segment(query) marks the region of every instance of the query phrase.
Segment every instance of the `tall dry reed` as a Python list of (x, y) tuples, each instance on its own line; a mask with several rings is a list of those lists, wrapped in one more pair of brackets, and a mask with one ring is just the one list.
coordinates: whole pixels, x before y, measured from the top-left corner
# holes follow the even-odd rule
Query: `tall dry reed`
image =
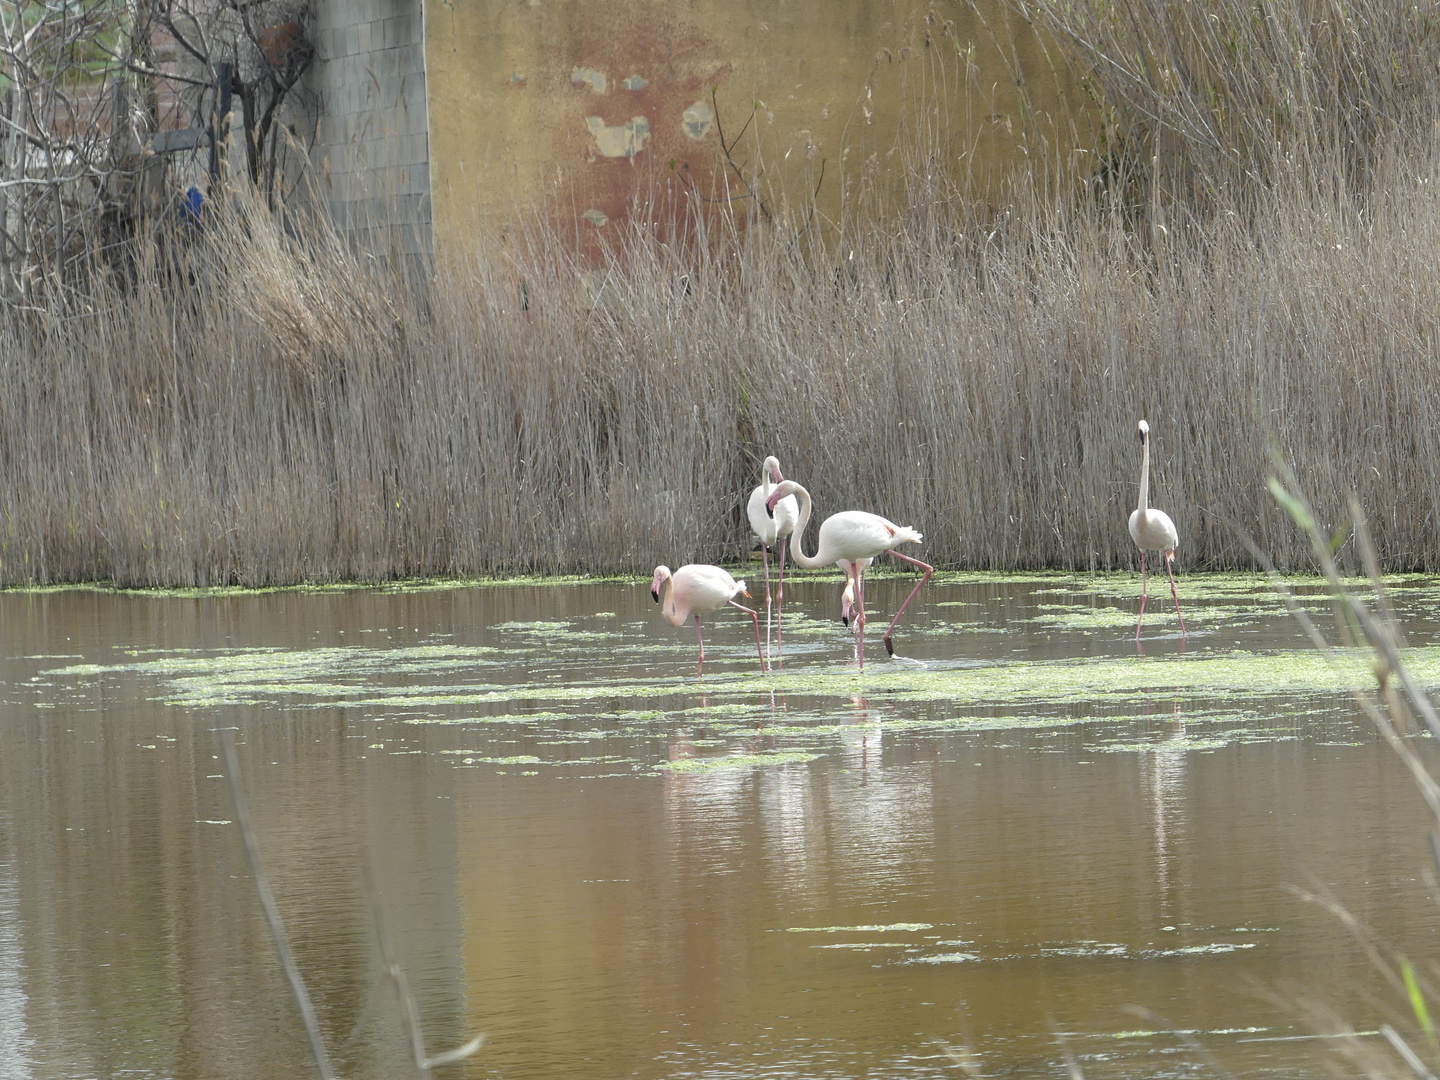
[[(1440, 409), (1440, 132), (1433, 112), (1412, 103), (1407, 121), (1367, 128), (1364, 177), (1346, 171), (1353, 155), (1312, 139), (1303, 169), (1279, 169), (1227, 201), (1223, 185), (1157, 230), (1127, 185), (1066, 187), (1020, 175), (997, 211), (963, 200), (918, 169), (907, 203), (876, 226), (849, 225), (818, 240), (783, 227), (704, 218), (621, 235), (603, 266), (577, 262), (543, 225), (420, 274), (349, 249), (322, 228), (287, 232), (245, 205), (209, 221), (204, 236), (140, 251), (125, 282), (96, 270), (82, 298), (0, 315), (0, 582), (106, 579), (122, 584), (252, 584), (525, 571), (647, 570), (657, 562), (737, 559), (751, 546), (741, 504), (768, 452), (813, 490), (818, 513), (865, 507), (922, 529), (928, 558), (948, 567), (1106, 569), (1133, 565), (1125, 520), (1137, 494), (1139, 417), (1154, 430), (1152, 499), (1178, 521), (1182, 566), (1215, 568), (1251, 565), (1232, 528), (1240, 524), (1282, 568), (1309, 565), (1308, 541), (1276, 510), (1263, 485), (1274, 439), (1310, 490), (1338, 493), (1318, 514), (1341, 521), (1343, 492), (1354, 489), (1371, 520), (1382, 561), (1392, 569), (1440, 568), (1440, 471), (1429, 443)], [(1336, 183), (1312, 182), (1327, 152)]]

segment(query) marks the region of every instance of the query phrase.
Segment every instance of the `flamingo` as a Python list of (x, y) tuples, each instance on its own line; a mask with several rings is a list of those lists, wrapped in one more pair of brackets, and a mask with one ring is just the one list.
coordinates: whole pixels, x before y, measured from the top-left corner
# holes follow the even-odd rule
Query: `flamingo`
[(661, 604), (664, 617), (674, 627), (682, 626), (693, 614), (699, 641), (699, 658), (697, 677), (703, 672), (704, 649), (700, 614), (719, 610), (727, 604), (747, 613), (752, 619), (762, 674), (768, 670), (760, 644), (757, 612), (734, 601), (736, 595), (750, 596), (744, 581), (737, 581), (726, 571), (719, 567), (706, 564), (687, 564), (672, 573), (665, 564), (656, 567), (650, 591), (656, 602)]
[[(854, 600), (854, 625), (859, 644), (860, 664), (863, 670), (863, 638), (865, 621), (863, 568), (875, 557), (886, 552), (923, 570), (923, 576), (897, 611), (883, 636), (888, 656), (894, 656), (892, 638), (894, 627), (906, 608), (933, 573), (933, 566), (894, 550), (895, 545), (906, 542), (920, 542), (923, 536), (912, 527), (896, 525), (884, 517), (861, 511), (846, 511), (828, 516), (820, 526), (815, 554), (809, 557), (804, 553), (802, 539), (812, 513), (812, 500), (809, 491), (794, 481), (784, 481), (776, 486), (767, 503), (771, 509), (782, 499), (793, 494), (799, 498), (799, 520), (794, 532), (797, 543), (791, 555), (796, 564), (807, 569), (821, 568), (829, 563), (848, 563), (847, 576)], [(846, 607), (842, 593), (842, 611)]]
[(1174, 550), (1178, 543), (1178, 534), (1172, 519), (1162, 511), (1148, 508), (1150, 443), (1148, 423), (1141, 418), (1138, 425), (1142, 447), (1142, 459), (1137, 509), (1129, 516), (1129, 531), (1140, 552), (1142, 568), (1142, 597), (1135, 635), (1138, 644), (1148, 593), (1147, 586), (1145, 550), (1160, 550), (1168, 575), (1183, 639), (1186, 635), (1185, 624), (1181, 615), (1173, 573)]
[(767, 512), (766, 503), (775, 485), (784, 480), (777, 457), (768, 456), (762, 466), (762, 483), (752, 491), (747, 504), (747, 512), (753, 531), (760, 541), (765, 572), (767, 617), (766, 652), (769, 653), (772, 602), (768, 556), (771, 549), (779, 541), (779, 581), (775, 602), (777, 651), (783, 649), (783, 579), (787, 543), (796, 523), (798, 510), (794, 496), (783, 499), (776, 505), (773, 515)]

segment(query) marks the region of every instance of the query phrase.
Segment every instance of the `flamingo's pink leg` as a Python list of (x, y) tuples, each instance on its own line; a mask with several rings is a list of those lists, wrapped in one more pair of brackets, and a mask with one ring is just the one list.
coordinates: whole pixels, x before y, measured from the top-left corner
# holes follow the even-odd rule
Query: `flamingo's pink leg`
[(694, 616), (697, 632), (697, 638), (699, 642), (699, 662), (697, 666), (697, 678), (701, 675), (703, 671), (704, 650), (703, 641), (703, 635), (701, 631), (701, 623), (700, 616), (697, 612)]
[(1173, 565), (1174, 557), (1173, 551), (1168, 553), (1168, 557), (1165, 558), (1165, 562), (1172, 592), (1172, 596), (1179, 621), (1182, 634), (1182, 638), (1186, 636), (1186, 630), (1184, 622), (1180, 612), (1178, 601), (1178, 595), (1173, 575)]
[(761, 545), (762, 551), (762, 559), (764, 566), (766, 592), (767, 626), (765, 645), (767, 653), (769, 649), (771, 630), (772, 597), (770, 581), (770, 572), (768, 558), (769, 546), (762, 541)]
[(851, 563), (855, 578), (856, 611), (852, 623), (856, 635), (859, 666), (863, 672), (864, 654), (864, 630), (866, 621), (864, 593), (864, 573), (857, 560)]
[(783, 651), (783, 587), (788, 538), (781, 538), (779, 552), (779, 561), (778, 582), (776, 598), (776, 626), (777, 654)]
[(730, 599), (729, 604), (749, 614), (752, 619), (757, 647), (757, 653), (759, 657), (762, 674), (767, 673), (766, 661), (761, 647), (758, 629), (758, 616), (757, 612)]
[(1148, 593), (1147, 589), (1146, 568), (1146, 561), (1143, 549), (1140, 549), (1140, 555), (1142, 567), (1142, 597), (1139, 614), (1135, 634), (1135, 638), (1137, 642), (1139, 641), (1141, 624), (1145, 610)]
[(892, 641), (892, 635), (895, 626), (908, 605), (933, 574), (933, 566), (891, 549), (889, 554), (924, 570), (922, 578), (912, 590), (900, 607), (886, 630), (883, 640), (887, 650), (887, 654), (893, 657), (894, 653)]

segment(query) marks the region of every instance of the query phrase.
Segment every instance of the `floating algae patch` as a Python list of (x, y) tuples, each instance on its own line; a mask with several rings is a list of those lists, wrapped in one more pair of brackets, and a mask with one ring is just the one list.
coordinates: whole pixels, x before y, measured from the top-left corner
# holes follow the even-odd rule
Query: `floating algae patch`
[(469, 755), (462, 758), (463, 763), (507, 765), (522, 764), (545, 764), (544, 759), (530, 755), (494, 756), (482, 756), (481, 752), (460, 750), (443, 750), (439, 753), (450, 755)]
[(73, 665), (41, 671), (41, 675), (70, 678), (115, 673), (125, 673), (163, 678), (190, 675), (215, 677), (242, 676), (257, 682), (293, 681), (297, 674), (339, 676), (397, 672), (410, 673), (450, 670), (487, 661), (503, 650), (477, 646), (433, 645), (387, 649), (358, 646), (330, 646), (304, 650), (261, 648), (223, 651), (197, 656), (193, 650), (175, 651), (155, 659), (108, 665), (90, 664)]
[(492, 625), (489, 629), (497, 633), (515, 633), (526, 634), (546, 640), (557, 638), (576, 643), (612, 640), (621, 636), (618, 632), (577, 629), (570, 621), (548, 621), (546, 622), (509, 622)]
[(704, 705), (687, 708), (681, 711), (680, 715), (705, 717), (729, 714), (752, 714), (764, 706), (758, 704), (727, 704), (723, 705)]
[(516, 724), (531, 724), (548, 723), (567, 719), (566, 714), (550, 712), (526, 714), (511, 713), (483, 716), (449, 717), (409, 717), (404, 719), (403, 723), (415, 725), (474, 725), (507, 723)]
[[(1274, 738), (1264, 739), (1243, 739), (1244, 735), (1250, 733), (1236, 733), (1234, 738), (1176, 738), (1153, 742), (1101, 743), (1088, 748), (1094, 751), (1101, 752), (1125, 753), (1210, 751), (1220, 749), (1241, 741), (1278, 741)], [(1292, 732), (1289, 737), (1298, 737)]]
[[(168, 686), (167, 702), (192, 707), (232, 704), (252, 704), (265, 699), (309, 697), (313, 705), (336, 704), (363, 707), (367, 702), (356, 697), (373, 692), (374, 679), (398, 675), (432, 675), (494, 664), (489, 658), (496, 650), (482, 647), (439, 645), (406, 647), (391, 650), (367, 647), (325, 647), (308, 650), (246, 649), (197, 656), (190, 653), (120, 664), (102, 665), (72, 665), (39, 673), (54, 678), (91, 678), (114, 675), (152, 678)], [(416, 705), (425, 703), (423, 696), (401, 687), (386, 696)]]
[(933, 929), (933, 923), (894, 923), (882, 925), (874, 924), (843, 926), (805, 927), (787, 927), (784, 932), (791, 933), (851, 933), (918, 932)]
[(911, 964), (923, 964), (932, 965), (979, 962), (981, 958), (978, 953), (952, 952), (948, 953), (918, 957), (904, 962)]
[[(1090, 657), (1045, 661), (1016, 661), (986, 666), (952, 667), (873, 664), (863, 674), (852, 669), (818, 674), (772, 674), (767, 683), (774, 691), (820, 696), (881, 695), (892, 701), (947, 701), (960, 706), (1027, 703), (1112, 705), (1122, 702), (1147, 701), (1156, 696), (1200, 695), (1218, 699), (1242, 699), (1291, 694), (1333, 694), (1374, 681), (1370, 657), (1361, 653), (1338, 654), (1335, 664), (1311, 649), (1261, 654), (1236, 650), (1229, 653), (1214, 652), (1193, 656)], [(1414, 676), (1427, 687), (1440, 683), (1440, 647), (1407, 649), (1403, 658)], [(719, 695), (725, 688), (716, 684), (709, 692)]]
[(1071, 945), (1041, 948), (1038, 953), (1044, 957), (1081, 958), (1109, 958), (1139, 960), (1146, 960), (1228, 954), (1257, 947), (1255, 942), (1237, 943), (1221, 942), (1164, 949), (1150, 948), (1133, 949), (1124, 944), (1083, 941)]
[(820, 754), (795, 751), (768, 753), (686, 758), (658, 763), (653, 767), (657, 770), (686, 774), (703, 774), (729, 770), (757, 768), (784, 764), (803, 763), (817, 759)]
[[(1133, 630), (1137, 617), (1137, 610), (1112, 606), (1091, 608), (1072, 605), (1043, 604), (1038, 606), (1038, 614), (1026, 620), (1047, 629), (1085, 631), (1108, 629)], [(1194, 604), (1185, 606), (1184, 613), (1187, 625), (1192, 631), (1225, 626), (1233, 626), (1284, 613), (1282, 608), (1268, 609), (1252, 606)], [(1145, 617), (1147, 626), (1162, 625), (1168, 620), (1172, 625), (1176, 622), (1173, 609), (1167, 605), (1157, 610), (1148, 611)]]

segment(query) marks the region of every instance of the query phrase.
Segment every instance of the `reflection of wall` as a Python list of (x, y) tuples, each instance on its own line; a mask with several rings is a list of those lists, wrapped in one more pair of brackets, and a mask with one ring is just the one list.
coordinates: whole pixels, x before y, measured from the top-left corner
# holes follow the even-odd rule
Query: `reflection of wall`
[[(896, 175), (901, 159), (889, 151), (915, 141), (900, 133), (930, 94), (940, 94), (945, 165), (952, 174), (1001, 166), (1015, 154), (1022, 124), (1014, 79), (992, 44), (990, 32), (966, 2), (800, 0), (784, 5), (698, 0), (682, 5), (648, 0), (505, 0), (491, 4), (436, 4), (426, 12), (426, 47), (436, 221), (463, 226), (482, 218), (495, 220), (555, 189), (560, 213), (596, 230), (625, 215), (630, 199), (654, 184), (662, 202), (692, 190), (708, 196), (729, 180), (720, 153), (720, 134), (739, 143), (734, 158), (749, 173), (760, 163), (764, 200), (777, 214), (818, 188), (822, 213), (837, 215), (842, 192), (870, 175)], [(1054, 115), (1062, 100), (1038, 45), (1022, 32), (1016, 42), (1037, 105)], [(1003, 18), (999, 0), (979, 5), (998, 29)], [(965, 95), (966, 49), (973, 46), (970, 84), (984, 93)]]
[[(429, 1046), (438, 1052), (463, 1040), (463, 1005), (450, 990), (459, 984), (461, 949), (449, 764), (433, 755), (380, 756), (356, 746), (369, 736), (350, 711), (272, 707), (189, 710), (158, 701), (155, 681), (121, 673), (41, 684), (17, 694), (37, 668), (79, 660), (110, 664), (131, 652), (344, 643), (345, 628), (424, 625), (411, 597), (353, 593), (302, 604), (283, 594), (208, 600), (115, 596), (79, 590), (36, 594), (8, 593), (0, 601), (0, 686), (6, 687), (6, 744), (0, 759), (0, 1080), (27, 1075), (6, 1067), (16, 1045), (44, 1064), (41, 1075), (294, 1076), (314, 1074), (305, 1038), (262, 918), (236, 830), (229, 791), (216, 759), (215, 724), (236, 724), (242, 772), (264, 864), (296, 956), (332, 1049), (365, 1019), (342, 1075), (394, 1077), (412, 1072), (392, 993), (365, 1012), (380, 967), (361, 861), (369, 860), (391, 942), (420, 1004)], [(8, 1023), (17, 992), (25, 1010), (22, 1028)]]

